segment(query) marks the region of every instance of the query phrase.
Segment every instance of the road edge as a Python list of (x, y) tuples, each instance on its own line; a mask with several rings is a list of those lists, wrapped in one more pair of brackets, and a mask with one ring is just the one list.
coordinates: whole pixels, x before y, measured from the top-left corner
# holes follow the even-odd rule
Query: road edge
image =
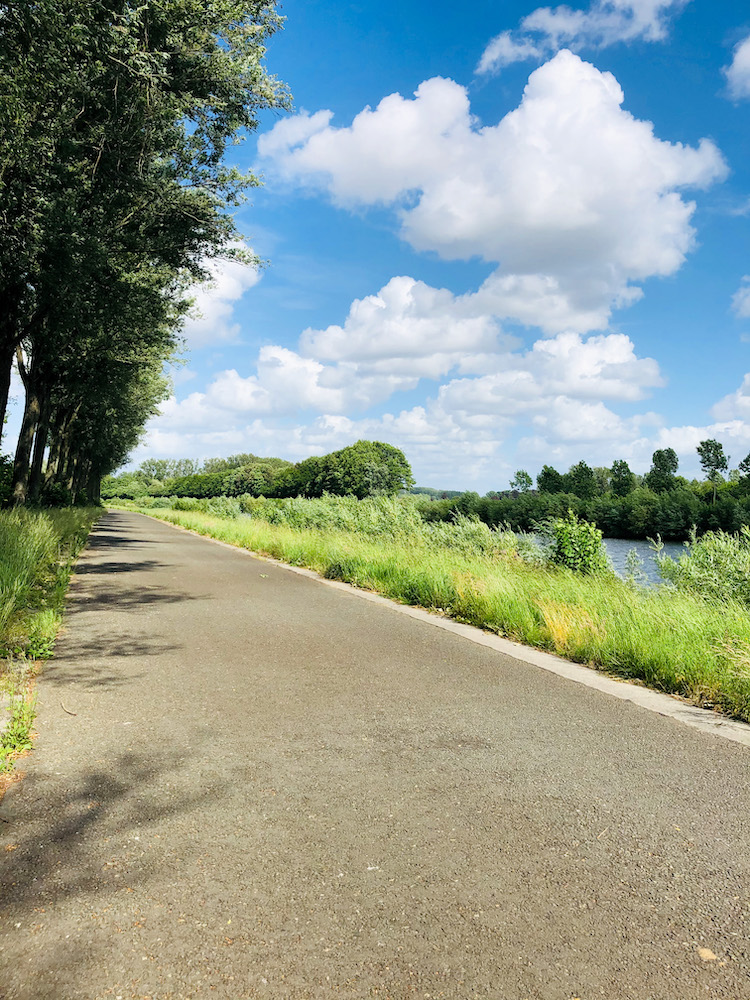
[(560, 677), (596, 690), (717, 737), (750, 747), (750, 725), (712, 711), (691, 705), (676, 696), (655, 691), (625, 679), (615, 678), (592, 667), (566, 660), (556, 655), (521, 644), (471, 625), (458, 622), (418, 607), (402, 604), (384, 596), (341, 581), (327, 579), (312, 569), (293, 565), (263, 554), (222, 541), (165, 520), (137, 511), (109, 508), (114, 512), (138, 515), (228, 549), (251, 557), (383, 606), (501, 653), (520, 662), (543, 669)]

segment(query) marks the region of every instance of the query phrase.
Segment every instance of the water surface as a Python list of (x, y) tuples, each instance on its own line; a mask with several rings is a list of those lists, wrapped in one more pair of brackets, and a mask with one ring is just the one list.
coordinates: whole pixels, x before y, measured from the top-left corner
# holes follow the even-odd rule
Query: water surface
[[(603, 541), (615, 572), (621, 576), (625, 576), (627, 555), (631, 549), (635, 549), (644, 564), (642, 570), (649, 584), (661, 583), (662, 581), (654, 561), (654, 552), (649, 541), (613, 538), (605, 538)], [(677, 559), (685, 550), (684, 544), (680, 542), (670, 542), (664, 543), (662, 554)]]

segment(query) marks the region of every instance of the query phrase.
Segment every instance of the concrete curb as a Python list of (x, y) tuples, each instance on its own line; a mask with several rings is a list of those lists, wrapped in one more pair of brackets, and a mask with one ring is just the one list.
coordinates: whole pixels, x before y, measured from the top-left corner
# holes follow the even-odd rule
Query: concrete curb
[(226, 548), (272, 564), (280, 568), (309, 578), (327, 586), (348, 592), (360, 598), (373, 602), (501, 653), (518, 661), (543, 669), (566, 679), (636, 705), (646, 710), (672, 719), (711, 735), (750, 747), (750, 724), (728, 718), (710, 710), (692, 706), (676, 696), (657, 692), (627, 680), (615, 678), (584, 665), (575, 663), (549, 653), (511, 641), (471, 625), (463, 624), (419, 608), (401, 604), (383, 596), (340, 581), (330, 580), (307, 568), (294, 566), (273, 558), (233, 545), (159, 518), (151, 517), (155, 521)]

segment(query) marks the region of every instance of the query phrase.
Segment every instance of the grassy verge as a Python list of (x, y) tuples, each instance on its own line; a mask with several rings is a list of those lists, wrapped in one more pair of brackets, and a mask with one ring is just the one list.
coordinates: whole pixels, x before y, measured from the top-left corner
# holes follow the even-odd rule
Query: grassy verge
[(30, 748), (30, 735), (35, 713), (35, 698), (32, 687), (37, 661), (51, 657), (60, 625), (64, 601), (73, 565), (85, 542), (92, 525), (101, 513), (101, 508), (70, 508), (40, 512), (23, 510), (0, 512), (0, 698), (7, 706), (9, 717), (0, 718), (0, 773), (9, 771), (17, 754)]
[(698, 705), (711, 707), (750, 722), (750, 612), (732, 600), (719, 603), (665, 588), (639, 589), (610, 574), (585, 576), (525, 561), (510, 547), (483, 553), (439, 544), (427, 536), (379, 538), (352, 531), (272, 524), (260, 517), (220, 517), (197, 511), (148, 509), (144, 513), (246, 549), (317, 570), (320, 574), (378, 592), (399, 601), (439, 612), (521, 642), (685, 698)]

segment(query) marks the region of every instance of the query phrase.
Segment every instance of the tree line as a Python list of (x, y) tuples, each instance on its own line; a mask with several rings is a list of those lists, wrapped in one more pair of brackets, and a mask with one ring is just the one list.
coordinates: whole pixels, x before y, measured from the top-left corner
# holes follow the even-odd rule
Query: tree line
[(319, 497), (326, 493), (364, 498), (372, 495), (392, 494), (409, 489), (414, 484), (411, 468), (403, 452), (387, 443), (361, 440), (350, 446), (322, 456), (314, 456), (294, 464), (279, 458), (262, 458), (248, 453), (224, 459), (210, 459), (200, 464), (187, 460), (146, 460), (135, 472), (107, 477), (102, 484), (102, 496), (106, 499), (122, 498), (137, 499), (144, 495), (207, 498), (221, 496)]
[(229, 212), (257, 180), (224, 164), (225, 147), (256, 126), (261, 110), (288, 106), (287, 90), (264, 67), (265, 42), (282, 24), (271, 0), (46, 0), (0, 3), (0, 373), (0, 428), (5, 421), (13, 364), (17, 366), (24, 390), (23, 415), (11, 473), (11, 503), (46, 499), (98, 499), (101, 478), (124, 463), (148, 419), (170, 392), (165, 367), (177, 353), (191, 285), (208, 277), (207, 262), (221, 256), (253, 263)]
[(568, 510), (593, 523), (608, 537), (686, 539), (694, 525), (701, 532), (712, 530), (737, 531), (743, 525), (750, 524), (750, 455), (740, 462), (738, 468), (729, 472), (729, 458), (720, 442), (709, 438), (698, 445), (697, 452), (705, 480), (690, 480), (678, 475), (679, 459), (673, 448), (658, 449), (653, 454), (650, 470), (642, 477), (633, 472), (625, 460), (614, 461), (610, 467), (590, 467), (585, 461), (577, 462), (563, 474), (550, 465), (544, 465), (537, 477), (535, 491), (532, 478), (526, 470), (518, 470), (511, 481), (511, 490), (501, 493), (492, 491), (482, 498), (477, 493), (464, 493), (461, 497), (433, 502), (424, 506), (423, 514), (427, 519), (450, 520), (458, 513), (474, 515), (491, 525), (507, 524), (516, 531), (534, 531), (541, 522), (564, 516)]

